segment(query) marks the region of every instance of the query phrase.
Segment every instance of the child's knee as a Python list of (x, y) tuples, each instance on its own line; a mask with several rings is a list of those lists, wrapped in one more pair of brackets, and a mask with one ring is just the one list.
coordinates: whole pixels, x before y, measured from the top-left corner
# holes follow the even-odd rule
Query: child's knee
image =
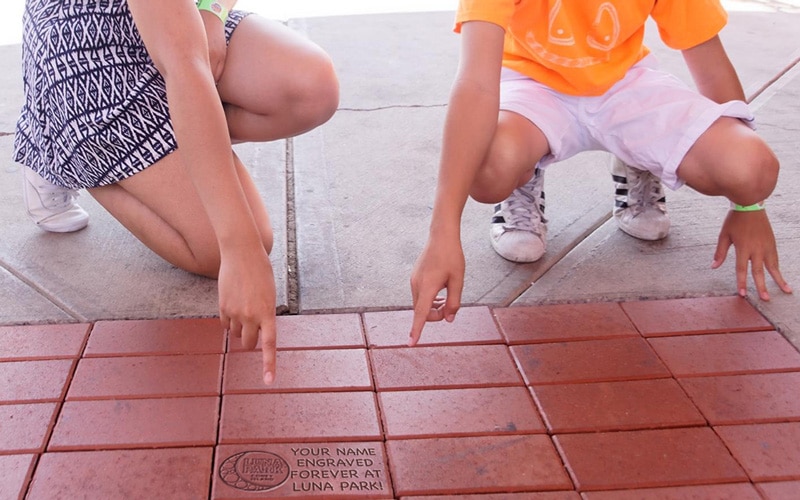
[(496, 134), (485, 159), (479, 170), (470, 192), (470, 196), (476, 201), (483, 203), (497, 203), (507, 198), (512, 191), (531, 177), (538, 161), (530, 160), (529, 154), (524, 145), (505, 134)]
[(299, 84), (296, 90), (296, 99), (302, 104), (296, 109), (305, 110), (310, 128), (326, 122), (332, 117), (339, 105), (339, 85), (337, 76), (332, 62), (326, 54), (318, 54), (304, 72), (303, 82)]
[(779, 162), (773, 151), (760, 139), (754, 142), (739, 155), (736, 164), (731, 166), (735, 172), (730, 177), (736, 185), (730, 186), (736, 194), (738, 203), (749, 205), (762, 201), (770, 195), (776, 186), (779, 172)]

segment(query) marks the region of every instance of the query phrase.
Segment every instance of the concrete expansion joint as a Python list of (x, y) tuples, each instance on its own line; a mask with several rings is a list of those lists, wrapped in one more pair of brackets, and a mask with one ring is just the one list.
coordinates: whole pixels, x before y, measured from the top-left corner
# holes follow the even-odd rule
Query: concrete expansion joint
[(43, 298), (78, 322), (88, 322), (88, 318), (74, 310), (47, 290), (9, 264), (4, 259), (0, 258), (0, 269), (5, 271), (38, 294)]
[(754, 111), (768, 101), (791, 81), (800, 74), (800, 48), (791, 57), (791, 62), (760, 87), (748, 95), (747, 102), (751, 104), (751, 109)]
[(404, 109), (427, 108), (437, 108), (446, 107), (448, 104), (409, 104), (407, 105), (391, 105), (381, 106), (369, 108), (357, 108), (341, 107), (336, 110), (339, 111), (346, 111), (361, 112), (378, 111), (392, 109)]
[(286, 170), (286, 232), (287, 280), (287, 305), (286, 310), (277, 310), (278, 314), (299, 314), (298, 252), (297, 247), (295, 192), (294, 161), (293, 138), (287, 138), (285, 142), (286, 146), (285, 158)]

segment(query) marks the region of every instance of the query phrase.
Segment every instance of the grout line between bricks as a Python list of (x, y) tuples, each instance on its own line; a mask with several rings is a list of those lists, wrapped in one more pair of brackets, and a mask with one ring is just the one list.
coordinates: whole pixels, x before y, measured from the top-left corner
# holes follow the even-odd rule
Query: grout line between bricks
[(228, 347), (230, 340), (230, 335), (228, 334), (225, 341), (222, 356), (222, 366), (221, 368), (218, 389), (218, 396), (219, 398), (216, 422), (215, 444), (211, 446), (211, 454), (210, 473), (208, 485), (208, 499), (212, 499), (213, 487), (213, 483), (215, 475), (215, 467), (218, 447), (220, 446), (220, 439), (221, 423), (225, 373), (228, 362)]
[(40, 460), (48, 450), (48, 448), (64, 405), (80, 361), (83, 358), (88, 341), (94, 327), (94, 322), (88, 327), (82, 344), (77, 355), (73, 360), (73, 362), (64, 385), (63, 393), (56, 404), (54, 415), (51, 421), (52, 425), (47, 431), (44, 439), (42, 451), (39, 453), (34, 453), (35, 457), (30, 472), (30, 478), (26, 486), (22, 498), (27, 498), (35, 476)]
[(383, 448), (385, 463), (385, 471), (391, 485), (391, 490), (392, 498), (398, 498), (396, 491), (397, 486), (392, 473), (388, 448), (388, 437), (382, 416), (382, 408), (380, 403), (379, 392), (372, 358), (370, 354), (373, 349), (369, 344), (369, 339), (367, 333), (367, 328), (366, 319), (363, 314), (358, 314), (359, 323), (365, 347), (365, 354), (367, 358), (367, 365), (371, 382), (373, 387), (374, 400), (376, 408), (376, 414), (381, 435), (381, 441)]

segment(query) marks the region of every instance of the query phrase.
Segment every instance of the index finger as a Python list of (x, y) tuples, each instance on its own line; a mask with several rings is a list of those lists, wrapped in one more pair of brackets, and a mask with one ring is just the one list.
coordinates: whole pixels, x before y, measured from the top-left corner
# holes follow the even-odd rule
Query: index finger
[(430, 292), (425, 291), (415, 294), (414, 301), (414, 313), (408, 346), (413, 346), (417, 344), (421, 336), (422, 331), (427, 320), (438, 291)]
[(263, 367), (263, 380), (266, 385), (271, 385), (275, 379), (276, 367), (276, 341), (277, 337), (275, 319), (261, 323), (260, 329), (262, 349)]

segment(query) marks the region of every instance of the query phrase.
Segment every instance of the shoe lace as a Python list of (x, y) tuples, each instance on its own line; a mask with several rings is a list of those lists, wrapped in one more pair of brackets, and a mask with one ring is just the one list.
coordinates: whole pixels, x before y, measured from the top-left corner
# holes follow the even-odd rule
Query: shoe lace
[(628, 193), (628, 205), (630, 210), (636, 215), (640, 214), (647, 208), (657, 205), (664, 195), (658, 178), (648, 171), (643, 171), (631, 168), (629, 168), (627, 173)]
[(61, 187), (47, 183), (35, 186), (40, 198), (43, 206), (50, 210), (56, 210), (68, 208), (74, 204), (79, 195), (77, 190)]
[(529, 182), (513, 191), (511, 196), (506, 200), (504, 208), (506, 221), (504, 227), (508, 229), (531, 232), (538, 235), (542, 234), (542, 226), (546, 221), (540, 203), (542, 197), (543, 183), (543, 178), (538, 171), (535, 175)]

